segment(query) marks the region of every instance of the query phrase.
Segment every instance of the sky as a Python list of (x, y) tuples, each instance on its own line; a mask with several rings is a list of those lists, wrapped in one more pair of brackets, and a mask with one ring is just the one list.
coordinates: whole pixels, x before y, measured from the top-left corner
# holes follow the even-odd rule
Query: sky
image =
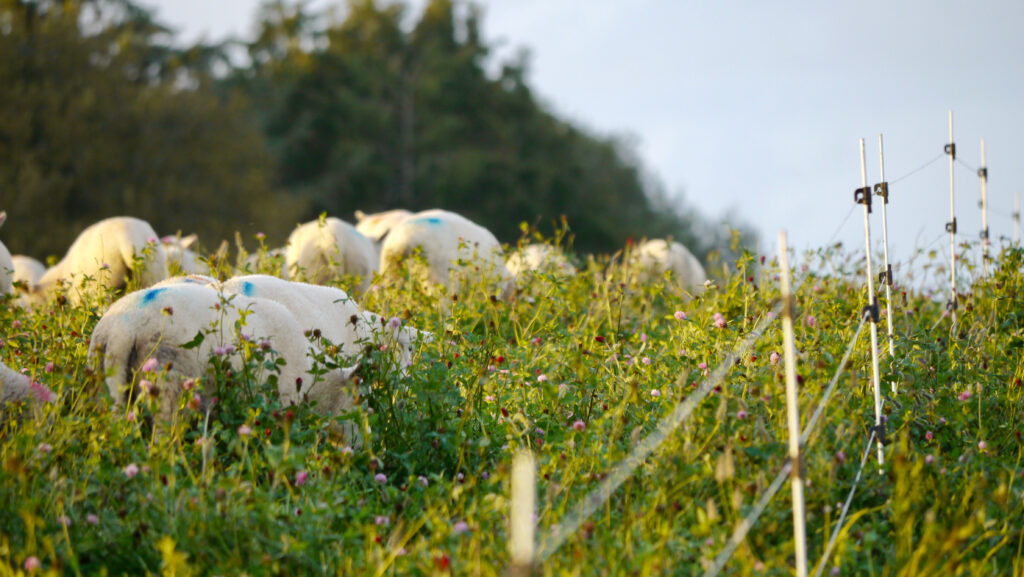
[[(1013, 236), (1014, 195), (1024, 188), (1024, 2), (1012, 0), (978, 2), (861, 0), (857, 2), (630, 0), (478, 0), (484, 11), (482, 26), (485, 37), (500, 46), (494, 58), (507, 58), (525, 47), (531, 54), (528, 82), (552, 111), (598, 134), (626, 135), (634, 140), (643, 163), (687, 205), (715, 218), (732, 213), (760, 231), (762, 253), (774, 254), (778, 231), (786, 229), (791, 247), (803, 250), (841, 241), (850, 250), (865, 248), (863, 207), (853, 204), (853, 191), (862, 186), (858, 139), (865, 138), (867, 184), (880, 182), (878, 139), (883, 134), (885, 176), (891, 187), (886, 216), (891, 261), (902, 264), (919, 248), (933, 249), (948, 261), (950, 206), (949, 157), (944, 155), (951, 110), (957, 155), (953, 179), (959, 239), (977, 240), (981, 229), (980, 192), (981, 139), (985, 140), (991, 239)], [(258, 0), (145, 0), (162, 20), (178, 28), (182, 41), (251, 35)], [(869, 220), (874, 249), (881, 251), (881, 208), (877, 200)], [(334, 6), (343, 15), (345, 2), (312, 0), (312, 8)], [(415, 14), (424, 1), (412, 0)]]

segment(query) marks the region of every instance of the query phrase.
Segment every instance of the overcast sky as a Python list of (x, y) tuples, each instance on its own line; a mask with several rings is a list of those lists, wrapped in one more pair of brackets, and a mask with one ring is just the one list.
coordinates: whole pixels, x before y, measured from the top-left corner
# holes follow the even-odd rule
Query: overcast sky
[[(884, 134), (886, 179), (892, 183), (888, 214), (890, 251), (896, 261), (907, 259), (916, 245), (948, 251), (948, 238), (941, 237), (949, 215), (949, 164), (946, 156), (897, 183), (898, 179), (941, 155), (948, 138), (948, 111), (953, 110), (957, 156), (955, 184), (959, 234), (976, 241), (981, 227), (979, 178), (970, 167), (980, 166), (980, 139), (985, 138), (989, 176), (990, 229), (993, 238), (1013, 235), (1013, 196), (1024, 184), (1024, 1), (979, 2), (861, 0), (857, 2), (806, 2), (639, 0), (479, 0), (485, 11), (484, 36), (502, 42), (499, 57), (525, 47), (532, 53), (530, 83), (552, 110), (596, 132), (635, 135), (643, 161), (674, 191), (682, 191), (688, 203), (715, 217), (731, 210), (760, 230), (764, 251), (773, 251), (778, 230), (787, 228), (791, 245), (807, 248), (838, 240), (856, 249), (864, 245), (863, 208), (851, 215), (853, 190), (861, 186), (858, 138), (866, 138), (868, 184), (879, 181), (878, 134)], [(257, 0), (146, 0), (164, 21), (180, 28), (182, 40), (252, 34)], [(878, 203), (871, 219), (873, 241), (882, 240)], [(312, 7), (335, 5), (343, 12), (344, 2), (315, 0)]]

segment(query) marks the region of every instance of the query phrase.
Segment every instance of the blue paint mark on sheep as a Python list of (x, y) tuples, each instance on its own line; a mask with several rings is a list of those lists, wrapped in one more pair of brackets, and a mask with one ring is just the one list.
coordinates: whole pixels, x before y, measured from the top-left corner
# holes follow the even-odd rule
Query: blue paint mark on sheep
[(422, 223), (431, 225), (436, 226), (440, 226), (442, 223), (442, 219), (435, 217), (419, 217), (412, 220), (411, 222), (416, 223)]
[(243, 284), (243, 291), (242, 291), (244, 295), (249, 297), (253, 296), (254, 290), (255, 288), (252, 282), (246, 280)]
[(166, 288), (159, 288), (155, 289), (152, 289), (146, 292), (143, 296), (143, 304), (148, 304), (155, 300), (159, 295), (167, 290)]

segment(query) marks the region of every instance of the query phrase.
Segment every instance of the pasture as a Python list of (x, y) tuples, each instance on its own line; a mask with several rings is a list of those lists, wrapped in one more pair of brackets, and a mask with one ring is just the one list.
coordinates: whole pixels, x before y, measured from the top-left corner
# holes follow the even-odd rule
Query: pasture
[[(541, 549), (557, 525), (682, 401), (719, 367), (760, 321), (767, 328), (748, 352), (727, 366), (722, 381), (612, 495), (536, 568), (539, 575), (702, 575), (787, 460), (781, 323), (768, 317), (780, 298), (774, 257), (744, 252), (737, 261), (708, 266), (715, 280), (694, 298), (662, 278), (639, 282), (635, 272), (608, 257), (578, 261), (575, 277), (536, 272), (519, 278), (514, 296), (504, 301), (491, 285), (462, 283), (455, 294), (429, 294), (411, 279), (374, 285), (360, 298), (364, 308), (435, 335), (416, 350), (406, 377), (388, 360), (387, 351), (370, 348), (361, 359), (342, 358), (325, 342), (318, 362), (326, 368), (363, 362), (356, 408), (346, 416), (363, 430), (363, 443), (348, 444), (309, 405), (281, 406), (271, 387), (280, 368), (275, 352), (254, 342), (212, 356), (206, 373), (181, 400), (181, 419), (165, 436), (152, 436), (153, 408), (143, 403), (118, 410), (87, 356), (91, 331), (116, 294), (77, 305), (59, 298), (34, 309), (0, 306), (0, 361), (47, 385), (57, 396), (51, 404), (10, 407), (0, 428), (0, 573), (220, 575), (501, 575), (507, 571), (510, 463), (516, 451), (532, 451), (537, 460), (537, 543)], [(1006, 245), (995, 257), (987, 279), (970, 260), (977, 248), (964, 245), (962, 292), (954, 331), (945, 309), (942, 259), (924, 254), (916, 278), (897, 278), (894, 295), (895, 357), (880, 345), (886, 424), (885, 464), (880, 474), (871, 454), (845, 522), (837, 527), (838, 511), (849, 492), (874, 420), (868, 338), (863, 331), (845, 367), (839, 366), (867, 300), (860, 269), (863, 257), (830, 247), (795, 257), (796, 340), (801, 413), (805, 422), (839, 369), (838, 388), (804, 449), (809, 563), (815, 569), (832, 534), (841, 533), (823, 572), (828, 575), (1009, 575), (1024, 572), (1024, 509), (1021, 505), (1024, 313), (1024, 250)], [(791, 575), (795, 560), (789, 493), (782, 491), (769, 504), (724, 569), (726, 575)], [(243, 370), (232, 369), (229, 355), (237, 355)], [(225, 277), (227, 263), (211, 263)]]

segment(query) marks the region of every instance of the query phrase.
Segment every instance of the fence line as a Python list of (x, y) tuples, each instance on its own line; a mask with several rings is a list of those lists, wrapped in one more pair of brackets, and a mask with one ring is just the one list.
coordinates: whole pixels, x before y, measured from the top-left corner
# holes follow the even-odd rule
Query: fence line
[(781, 310), (783, 304), (781, 300), (755, 326), (702, 384), (692, 394), (676, 405), (672, 411), (660, 420), (656, 429), (641, 441), (629, 456), (619, 463), (599, 486), (578, 502), (574, 509), (568, 513), (562, 523), (553, 525), (536, 558), (538, 563), (543, 562), (564, 543), (567, 538), (578, 530), (583, 521), (596, 511), (633, 472), (669, 435), (673, 430), (686, 420), (693, 410), (724, 378), (737, 359), (746, 357), (750, 349)]

